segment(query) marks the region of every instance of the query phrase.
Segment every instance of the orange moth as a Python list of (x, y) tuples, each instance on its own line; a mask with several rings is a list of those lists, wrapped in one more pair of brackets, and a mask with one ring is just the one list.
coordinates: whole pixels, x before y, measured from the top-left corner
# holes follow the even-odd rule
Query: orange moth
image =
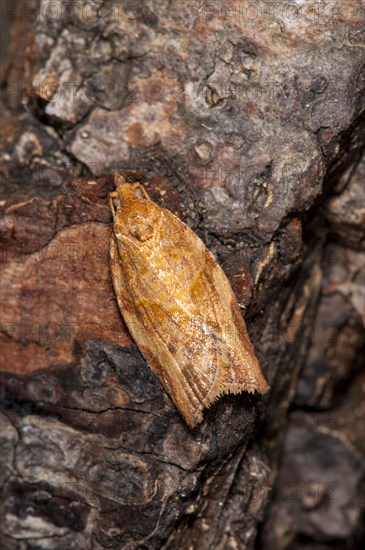
[(172, 213), (152, 202), (140, 183), (127, 184), (121, 175), (115, 174), (116, 191), (110, 194), (110, 204), (114, 220), (111, 238), (111, 267), (113, 283), (119, 307), (130, 332), (137, 345), (189, 426), (194, 427), (203, 420), (202, 411), (223, 394), (230, 393), (236, 394), (244, 391), (265, 394), (268, 390), (268, 384), (262, 374), (231, 286), (221, 267), (196, 234)]

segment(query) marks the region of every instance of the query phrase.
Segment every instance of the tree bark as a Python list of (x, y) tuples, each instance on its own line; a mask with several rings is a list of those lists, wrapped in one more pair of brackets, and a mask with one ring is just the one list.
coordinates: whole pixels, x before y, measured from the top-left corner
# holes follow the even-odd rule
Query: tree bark
[[(1, 221), (2, 255), (1, 435), (2, 443), (2, 549), (34, 549), (176, 548), (293, 550), (355, 549), (364, 535), (362, 523), (365, 460), (363, 416), (364, 310), (364, 95), (363, 8), (360, 0), (349, 3), (186, 2), (134, 1), (21, 2), (17, 4), (3, 71), (3, 124)], [(192, 227), (216, 256), (232, 283), (263, 371), (271, 387), (270, 396), (224, 396), (204, 414), (204, 422), (193, 430), (188, 428), (128, 334), (116, 304), (109, 267), (110, 214), (107, 195), (113, 190), (112, 169), (144, 184), (153, 200), (168, 208)]]

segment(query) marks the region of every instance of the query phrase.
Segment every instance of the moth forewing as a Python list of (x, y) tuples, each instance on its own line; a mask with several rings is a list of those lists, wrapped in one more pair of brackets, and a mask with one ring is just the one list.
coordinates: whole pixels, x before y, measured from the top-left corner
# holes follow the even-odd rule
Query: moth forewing
[(224, 272), (196, 234), (169, 211), (150, 201), (146, 192), (140, 184), (127, 184), (117, 175), (117, 190), (109, 195), (114, 222), (111, 243), (111, 268), (114, 287), (119, 307), (134, 340), (188, 424), (194, 428), (202, 419), (202, 410), (210, 405), (216, 398), (225, 393), (239, 393), (243, 391), (266, 393), (268, 386), (262, 374), (231, 286)]

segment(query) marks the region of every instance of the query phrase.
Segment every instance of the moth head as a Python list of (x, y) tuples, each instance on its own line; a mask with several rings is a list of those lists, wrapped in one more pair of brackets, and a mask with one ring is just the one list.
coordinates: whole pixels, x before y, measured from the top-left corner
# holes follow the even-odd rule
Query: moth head
[(120, 231), (125, 235), (130, 235), (142, 242), (152, 239), (159, 216), (159, 209), (153, 202), (149, 200), (147, 193), (139, 183), (131, 184), (123, 183), (118, 186), (116, 191), (110, 194), (110, 203), (114, 219), (115, 227), (115, 231)]

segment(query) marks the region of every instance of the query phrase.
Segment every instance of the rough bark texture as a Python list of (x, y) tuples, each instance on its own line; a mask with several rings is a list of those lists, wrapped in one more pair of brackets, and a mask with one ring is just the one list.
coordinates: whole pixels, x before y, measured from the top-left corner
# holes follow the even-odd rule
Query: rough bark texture
[[(317, 550), (358, 548), (363, 533), (365, 452), (364, 447), (364, 321), (364, 84), (364, 11), (362, 1), (307, 3), (160, 1), (113, 2), (106, 0), (63, 2), (18, 2), (2, 71), (3, 99), (3, 199), (1, 203), (2, 272), (1, 419), (2, 548), (11, 550), (135, 548)], [(245, 396), (225, 397), (206, 413), (204, 423), (194, 430), (188, 429), (133, 343), (118, 312), (110, 278), (108, 255), (111, 217), (106, 200), (114, 185), (110, 173), (115, 167), (145, 184), (152, 198), (175, 213), (196, 230), (224, 267), (240, 302), (260, 363), (272, 389), (268, 399)]]

